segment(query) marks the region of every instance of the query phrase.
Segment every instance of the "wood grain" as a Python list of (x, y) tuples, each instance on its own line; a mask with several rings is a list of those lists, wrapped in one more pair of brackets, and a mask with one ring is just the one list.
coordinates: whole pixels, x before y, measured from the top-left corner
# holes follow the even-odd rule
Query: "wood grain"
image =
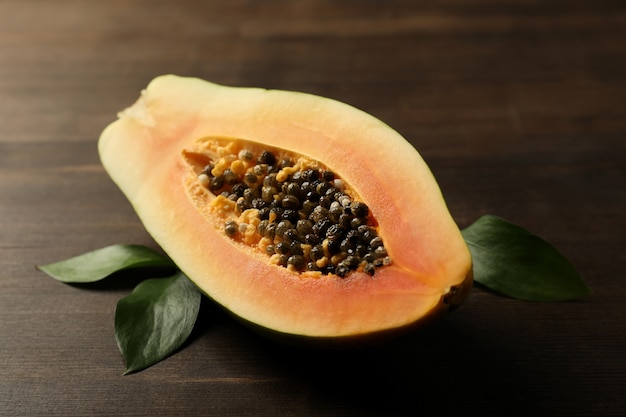
[[(45, 2), (0, 0), (0, 387), (0, 416), (146, 415), (155, 416), (204, 415), (227, 416), (407, 416), (436, 414), (611, 416), (626, 415), (626, 320), (626, 233), (626, 3), (620, 0), (492, 1), (281, 1), (177, 2), (54, 0)], [(136, 243), (156, 247), (125, 199), (99, 165), (96, 144), (101, 129), (134, 99), (152, 77), (165, 73), (199, 76), (220, 83), (307, 91), (345, 101), (376, 115), (402, 133), (419, 149), (438, 179), (453, 216), (462, 228), (486, 213), (497, 214), (523, 226), (554, 243), (581, 272), (594, 294), (584, 301), (563, 303), (529, 303), (503, 298), (476, 286), (466, 304), (438, 325), (388, 346), (356, 352), (317, 352), (280, 347), (250, 333), (206, 301), (191, 341), (176, 355), (139, 374), (122, 377), (123, 365), (113, 334), (113, 313), (117, 299), (129, 293), (138, 278), (124, 273), (113, 282), (83, 286), (62, 285), (34, 270), (34, 265), (54, 261), (113, 243)]]

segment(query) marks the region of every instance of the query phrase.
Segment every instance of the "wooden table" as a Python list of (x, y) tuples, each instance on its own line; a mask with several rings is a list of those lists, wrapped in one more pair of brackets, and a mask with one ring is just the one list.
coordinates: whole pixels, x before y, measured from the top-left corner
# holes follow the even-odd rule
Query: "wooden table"
[[(45, 2), (0, 0), (0, 416), (136, 415), (293, 416), (497, 415), (625, 416), (626, 409), (626, 3), (622, 0), (356, 2), (308, 1), (102, 1), (58, 0)], [(115, 243), (154, 245), (125, 199), (100, 166), (95, 146), (100, 132), (121, 109), (132, 103), (151, 78), (164, 72), (197, 76), (224, 84), (300, 90), (336, 98), (366, 110), (396, 128), (418, 148), (436, 175), (456, 221), (463, 228), (485, 213), (497, 214), (538, 234), (557, 246), (581, 272), (594, 294), (580, 302), (534, 303), (503, 298), (476, 286), (465, 304), (435, 327), (379, 349), (342, 353), (304, 351), (278, 346), (256, 336), (206, 302), (193, 338), (176, 355), (138, 374), (122, 377), (123, 365), (113, 334), (113, 312), (118, 299), (131, 292), (133, 279), (89, 286), (64, 285), (35, 270), (35, 266)]]

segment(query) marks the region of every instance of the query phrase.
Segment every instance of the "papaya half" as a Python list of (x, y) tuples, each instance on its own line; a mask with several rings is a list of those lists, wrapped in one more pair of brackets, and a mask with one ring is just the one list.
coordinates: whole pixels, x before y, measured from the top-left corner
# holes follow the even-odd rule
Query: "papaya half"
[(133, 105), (118, 114), (118, 119), (105, 128), (98, 142), (102, 165), (129, 200), (148, 232), (184, 273), (210, 298), (245, 322), (276, 336), (338, 341), (385, 335), (420, 325), (459, 305), (469, 293), (472, 280), (471, 255), (447, 208), (436, 181), (418, 152), (397, 132), (373, 116), (335, 100), (297, 92), (223, 86), (195, 78), (167, 75), (154, 78)]

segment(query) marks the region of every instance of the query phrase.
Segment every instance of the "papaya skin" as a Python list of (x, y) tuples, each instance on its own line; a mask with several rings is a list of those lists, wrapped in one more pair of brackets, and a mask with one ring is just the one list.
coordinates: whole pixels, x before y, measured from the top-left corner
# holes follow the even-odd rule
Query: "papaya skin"
[[(318, 340), (351, 340), (369, 336), (390, 334), (422, 325), (459, 305), (468, 294), (472, 281), (470, 253), (446, 206), (436, 181), (418, 152), (398, 133), (378, 119), (344, 103), (303, 93), (222, 86), (195, 78), (166, 75), (155, 78), (142, 93), (137, 102), (119, 114), (118, 119), (105, 128), (99, 140), (99, 152), (103, 166), (131, 203), (149, 233), (185, 274), (208, 296), (234, 315), (271, 334)], [(213, 197), (199, 186), (196, 173), (183, 156), (203, 137), (243, 139), (292, 152), (321, 162), (339, 175), (369, 207), (377, 221), (379, 234), (393, 263), (377, 270), (373, 277), (361, 272), (353, 272), (344, 278), (331, 275), (314, 278), (269, 263), (268, 257), (228, 238), (202, 206)]]

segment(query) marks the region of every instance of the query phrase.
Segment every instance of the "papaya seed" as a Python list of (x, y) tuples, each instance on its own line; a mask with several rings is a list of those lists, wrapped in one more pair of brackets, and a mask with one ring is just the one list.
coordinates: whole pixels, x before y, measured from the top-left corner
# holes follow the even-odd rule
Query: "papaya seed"
[(229, 168), (225, 170), (223, 174), (224, 182), (227, 184), (232, 185), (237, 183), (239, 179), (237, 174)]
[(352, 202), (350, 205), (350, 209), (353, 215), (357, 217), (364, 217), (368, 216), (369, 212), (369, 209), (365, 203), (360, 202), (356, 201), (357, 202)]
[(291, 241), (289, 248), (289, 252), (293, 255), (303, 255), (304, 251), (301, 243), (297, 241), (293, 241), (292, 243)]
[(253, 154), (251, 151), (244, 149), (242, 149), (238, 154), (238, 158), (243, 161), (249, 162), (250, 161), (253, 159)]
[(382, 246), (383, 244), (382, 240), (379, 236), (375, 237), (370, 241), (370, 246), (376, 251), (377, 248)]
[(287, 194), (289, 195), (285, 195), (281, 202), (283, 207), (286, 209), (297, 209), (300, 207), (300, 203), (297, 197), (291, 194)]
[(256, 184), (258, 181), (258, 177), (255, 173), (251, 172), (246, 172), (244, 175), (244, 180), (246, 184), (251, 185)]
[(203, 186), (208, 187), (210, 182), (210, 178), (207, 174), (203, 172), (198, 176), (198, 180)]
[(212, 176), (211, 170), (212, 171), (214, 167), (214, 164), (210, 163), (210, 164), (205, 165), (202, 170), (202, 174), (203, 174), (209, 177)]
[(232, 221), (229, 221), (225, 223), (225, 229), (224, 227), (225, 233), (229, 236), (233, 236), (238, 232), (239, 228), (236, 222)]
[(210, 182), (209, 189), (212, 191), (216, 191), (220, 189), (221, 189), (225, 182), (224, 177), (220, 175), (221, 176), (213, 177)]
[(364, 266), (363, 271), (366, 273), (370, 275), (373, 275), (375, 271), (375, 267), (372, 263), (368, 263)]
[(263, 176), (267, 174), (268, 172), (268, 165), (266, 164), (256, 164), (253, 169), (253, 173), (258, 176)]
[(301, 255), (293, 255), (288, 258), (288, 264), (293, 266), (296, 270), (298, 270), (302, 269), (305, 265), (305, 260), (303, 256)]

